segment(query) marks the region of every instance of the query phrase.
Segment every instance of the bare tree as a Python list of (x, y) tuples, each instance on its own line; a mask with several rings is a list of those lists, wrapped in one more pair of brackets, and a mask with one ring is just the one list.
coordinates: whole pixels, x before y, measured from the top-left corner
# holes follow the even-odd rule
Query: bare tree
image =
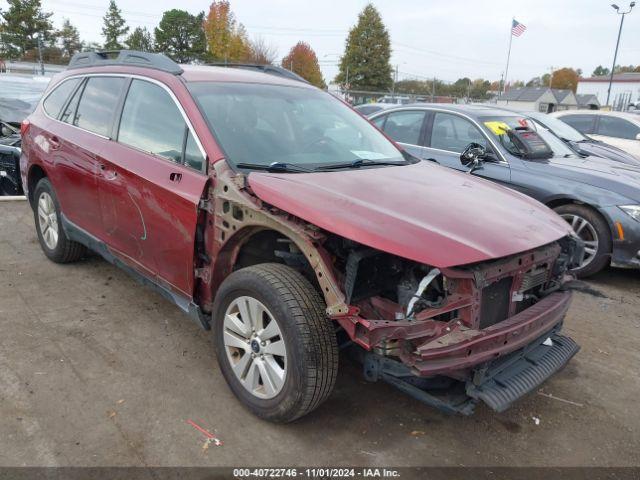
[(273, 65), (276, 60), (278, 54), (277, 49), (273, 44), (268, 44), (262, 37), (257, 37), (250, 41), (249, 48), (249, 54), (247, 60), (250, 63), (265, 65)]

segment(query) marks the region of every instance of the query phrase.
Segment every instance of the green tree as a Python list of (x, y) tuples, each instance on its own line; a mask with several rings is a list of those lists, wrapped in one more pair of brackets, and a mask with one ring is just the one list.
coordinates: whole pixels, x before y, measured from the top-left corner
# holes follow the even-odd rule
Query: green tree
[(146, 52), (150, 52), (154, 51), (153, 40), (151, 32), (145, 27), (136, 27), (133, 31), (127, 38), (124, 43), (128, 49)]
[(197, 15), (193, 15), (188, 12), (183, 10), (174, 9), (165, 12), (158, 26), (155, 30), (155, 44), (156, 50), (165, 53), (179, 63), (187, 63), (205, 58), (206, 53), (206, 38), (202, 27), (204, 16), (204, 11)]
[(82, 42), (81, 44), (79, 33), (76, 27), (71, 24), (70, 20), (65, 18), (62, 25), (61, 29), (56, 32), (56, 36), (61, 44), (63, 58), (69, 58), (82, 49)]
[(102, 28), (102, 34), (105, 38), (104, 48), (107, 50), (119, 50), (124, 48), (120, 40), (120, 38), (127, 34), (129, 30), (120, 10), (117, 6), (115, 0), (110, 0), (109, 6), (105, 15), (103, 18), (104, 24)]
[(391, 50), (389, 34), (378, 11), (372, 4), (368, 4), (359, 15), (357, 24), (350, 31), (346, 41), (345, 52), (340, 61), (340, 69), (335, 81), (342, 85), (349, 84), (350, 89), (380, 91), (389, 89), (393, 86), (392, 69), (390, 64)]
[(209, 54), (214, 60), (235, 62), (240, 61), (244, 61), (251, 56), (251, 45), (247, 37), (246, 31), (243, 25), (237, 22), (234, 14), (231, 10), (229, 2), (225, 0), (218, 1), (214, 0), (204, 21), (203, 26), (207, 40)]
[(593, 70), (592, 76), (605, 76), (610, 74), (610, 70), (607, 68), (600, 65)]
[(53, 38), (53, 28), (50, 18), (53, 13), (43, 12), (40, 0), (7, 0), (9, 8), (5, 10), (0, 10), (0, 55), (9, 58), (15, 58), (23, 56), (28, 50), (35, 49), (38, 43), (38, 35), (42, 40), (43, 44), (49, 44)]
[(291, 70), (314, 85), (320, 88), (327, 88), (323, 79), (316, 54), (309, 44), (301, 41), (296, 44), (282, 60), (282, 66)]

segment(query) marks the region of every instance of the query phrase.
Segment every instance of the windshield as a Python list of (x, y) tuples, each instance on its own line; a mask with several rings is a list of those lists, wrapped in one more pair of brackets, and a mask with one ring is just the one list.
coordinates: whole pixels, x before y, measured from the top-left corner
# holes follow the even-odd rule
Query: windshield
[(189, 83), (189, 88), (205, 116), (208, 123), (232, 164), (250, 164), (267, 166), (275, 163), (292, 165), (307, 169), (313, 169), (336, 165), (369, 162), (397, 162), (401, 165), (405, 160), (402, 154), (390, 141), (365, 119), (330, 94), (314, 89), (275, 85), (208, 82)]
[(578, 131), (566, 123), (554, 117), (541, 113), (533, 112), (528, 114), (533, 119), (544, 127), (550, 130), (562, 139), (573, 142), (577, 142), (586, 140), (586, 137)]
[(576, 152), (569, 148), (563, 141), (540, 124), (524, 117), (518, 116), (482, 116), (479, 119), (486, 131), (495, 139), (510, 153), (517, 156), (523, 156), (518, 148), (509, 138), (506, 134), (506, 129), (514, 129), (520, 127), (527, 127), (537, 132), (540, 137), (545, 141), (553, 152), (555, 157), (562, 157), (577, 156)]

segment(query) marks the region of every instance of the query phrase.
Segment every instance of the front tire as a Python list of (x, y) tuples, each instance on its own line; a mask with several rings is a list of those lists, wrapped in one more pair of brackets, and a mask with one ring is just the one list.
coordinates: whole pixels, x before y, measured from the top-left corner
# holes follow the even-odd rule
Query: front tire
[(612, 237), (607, 224), (603, 218), (594, 210), (584, 205), (572, 204), (566, 204), (553, 209), (569, 223), (574, 231), (585, 243), (585, 255), (583, 263), (577, 268), (571, 271), (579, 278), (584, 278), (595, 274), (603, 269), (609, 264), (612, 245)]
[(276, 422), (290, 422), (314, 410), (330, 395), (336, 380), (338, 364), (338, 350), (332, 322), (326, 318), (324, 301), (305, 277), (288, 266), (277, 264), (260, 264), (239, 270), (231, 274), (222, 284), (216, 295), (213, 312), (213, 325), (217, 358), (226, 381), (235, 395), (248, 409), (261, 418)]
[(43, 178), (37, 183), (34, 193), (34, 202), (33, 209), (37, 234), (40, 245), (45, 255), (54, 262), (59, 263), (70, 263), (78, 260), (86, 254), (86, 249), (83, 245), (68, 239), (62, 226), (60, 207), (54, 190), (51, 184), (47, 178)]

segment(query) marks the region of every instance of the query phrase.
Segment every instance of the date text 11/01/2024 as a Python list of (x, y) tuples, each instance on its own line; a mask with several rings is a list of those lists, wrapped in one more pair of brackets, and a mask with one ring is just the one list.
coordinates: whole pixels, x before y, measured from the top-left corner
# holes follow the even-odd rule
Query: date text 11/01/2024
[(320, 478), (400, 478), (400, 473), (397, 469), (381, 468), (321, 468), (305, 468), (301, 469), (291, 468), (263, 468), (241, 469), (234, 469), (233, 474), (234, 478), (293, 478), (297, 477)]

